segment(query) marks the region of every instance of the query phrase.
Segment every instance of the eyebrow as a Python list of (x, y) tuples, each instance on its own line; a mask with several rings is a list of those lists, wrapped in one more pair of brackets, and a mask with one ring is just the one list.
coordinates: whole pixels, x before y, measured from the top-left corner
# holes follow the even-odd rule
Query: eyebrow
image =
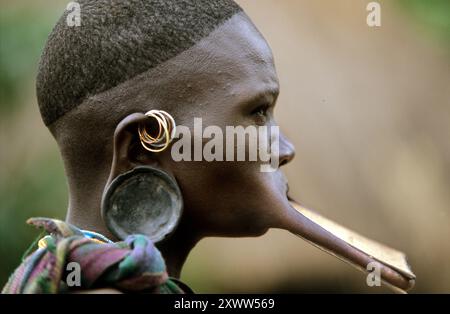
[(274, 105), (276, 100), (277, 100), (279, 93), (279, 87), (275, 87), (273, 88), (269, 88), (255, 94), (250, 97), (243, 102), (244, 106), (249, 106), (257, 102), (265, 102), (271, 105)]

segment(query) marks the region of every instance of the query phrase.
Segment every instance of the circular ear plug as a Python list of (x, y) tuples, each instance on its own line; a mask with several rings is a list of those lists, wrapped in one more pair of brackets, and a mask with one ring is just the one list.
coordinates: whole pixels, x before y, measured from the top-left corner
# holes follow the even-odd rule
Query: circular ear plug
[(102, 216), (109, 230), (117, 237), (123, 240), (129, 235), (134, 234), (142, 234), (147, 236), (154, 242), (161, 241), (173, 232), (177, 226), (182, 214), (182, 210), (183, 204), (181, 192), (175, 179), (170, 176), (165, 172), (158, 169), (146, 166), (141, 166), (133, 169), (119, 176), (113, 180), (103, 195), (102, 204)]

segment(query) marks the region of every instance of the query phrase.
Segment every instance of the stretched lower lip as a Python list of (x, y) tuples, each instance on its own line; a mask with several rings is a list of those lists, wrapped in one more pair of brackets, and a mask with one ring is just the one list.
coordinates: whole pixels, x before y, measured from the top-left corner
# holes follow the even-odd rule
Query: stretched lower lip
[[(339, 236), (342, 227), (330, 221), (314, 212), (302, 207), (286, 193), (287, 198), (291, 206), (295, 213), (292, 212), (286, 223), (288, 230), (321, 249), (351, 264), (364, 271), (366, 271), (368, 263), (375, 262), (379, 264), (381, 268), (381, 277), (383, 281), (394, 287), (403, 291), (410, 289), (414, 284), (415, 275), (411, 271), (407, 265), (406, 261), (402, 261), (392, 264), (388, 258), (386, 263), (384, 260), (387, 254), (391, 254), (395, 250), (381, 246), (377, 244), (368, 249), (367, 245), (375, 242), (368, 239), (361, 247), (352, 241), (348, 242)], [(350, 238), (354, 237), (362, 240), (363, 237), (347, 229)], [(395, 255), (402, 254), (396, 250)], [(382, 258), (375, 259), (377, 255)]]

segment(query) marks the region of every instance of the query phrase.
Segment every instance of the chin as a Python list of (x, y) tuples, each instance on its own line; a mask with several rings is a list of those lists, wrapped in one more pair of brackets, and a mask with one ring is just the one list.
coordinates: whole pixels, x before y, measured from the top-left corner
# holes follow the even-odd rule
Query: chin
[(227, 227), (223, 226), (222, 228), (214, 230), (209, 230), (211, 231), (205, 234), (204, 233), (204, 237), (258, 237), (264, 235), (271, 228), (267, 226), (260, 226), (252, 224), (253, 225), (242, 225), (242, 221), (232, 226)]
[[(240, 237), (258, 237), (263, 235), (269, 231), (270, 227), (266, 225), (259, 225), (252, 223), (253, 224), (242, 226), (242, 227), (238, 235)], [(257, 219), (253, 220), (256, 221)]]
[(268, 232), (269, 228), (270, 227), (265, 227), (254, 231), (254, 232), (249, 235), (249, 236), (256, 237), (262, 236)]

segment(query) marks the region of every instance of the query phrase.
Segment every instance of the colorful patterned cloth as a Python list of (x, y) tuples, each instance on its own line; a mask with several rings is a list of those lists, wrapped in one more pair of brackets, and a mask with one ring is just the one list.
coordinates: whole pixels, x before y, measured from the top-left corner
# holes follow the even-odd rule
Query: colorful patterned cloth
[[(42, 218), (31, 218), (27, 222), (43, 229), (50, 234), (40, 240), (40, 248), (25, 258), (23, 262), (11, 276), (2, 293), (16, 294), (21, 293), (66, 293), (72, 290), (79, 290), (105, 288), (114, 288), (124, 292), (157, 293), (183, 293), (189, 291), (183, 291), (175, 281), (169, 278), (166, 270), (164, 261), (159, 250), (155, 247), (150, 239), (142, 235), (131, 235), (125, 241), (114, 243), (101, 236), (97, 237), (92, 232), (87, 236), (83, 231), (67, 223), (58, 220)], [(80, 286), (69, 287), (72, 286), (67, 279), (73, 269), (69, 267), (72, 262), (78, 263), (80, 271)]]

